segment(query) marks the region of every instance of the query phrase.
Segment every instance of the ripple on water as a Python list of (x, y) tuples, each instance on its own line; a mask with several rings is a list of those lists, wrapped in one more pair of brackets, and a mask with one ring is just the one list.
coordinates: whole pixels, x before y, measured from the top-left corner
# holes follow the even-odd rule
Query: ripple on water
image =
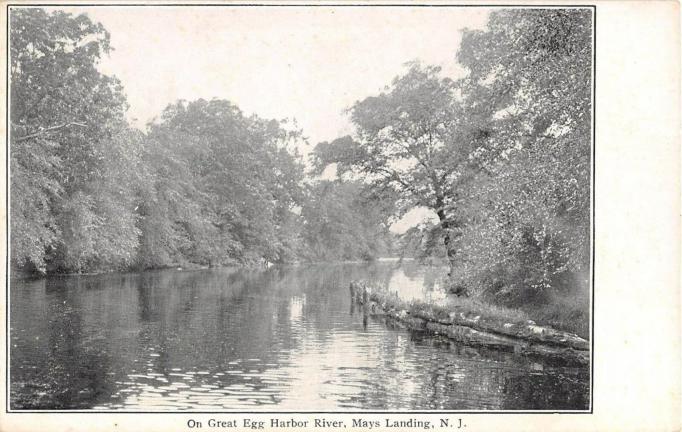
[[(242, 271), (219, 269), (191, 272), (163, 272), (87, 277), (88, 285), (68, 277), (38, 282), (14, 282), (11, 291), (12, 385), (11, 400), (31, 400), (37, 387), (18, 383), (34, 382), (55, 406), (60, 403), (59, 389), (74, 389), (73, 407), (134, 410), (219, 410), (262, 409), (293, 410), (386, 409), (585, 409), (589, 401), (589, 370), (560, 367), (489, 350), (468, 348), (410, 333), (371, 319), (364, 320), (360, 308), (351, 309), (347, 285), (352, 278), (387, 282), (405, 296), (438, 295), (436, 284), (424, 292), (425, 270), (404, 269), (399, 272), (392, 265), (355, 265), (288, 268), (263, 271)], [(77, 390), (94, 387), (100, 390), (96, 399)]]

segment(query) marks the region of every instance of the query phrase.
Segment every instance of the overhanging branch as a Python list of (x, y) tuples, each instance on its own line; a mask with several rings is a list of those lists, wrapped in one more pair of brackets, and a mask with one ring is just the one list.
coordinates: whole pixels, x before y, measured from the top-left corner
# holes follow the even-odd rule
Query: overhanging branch
[(19, 142), (38, 137), (45, 134), (50, 133), (63, 128), (71, 126), (77, 126), (85, 128), (87, 125), (81, 123), (75, 122), (70, 122), (58, 125), (47, 128), (35, 133), (23, 136), (15, 139), (14, 142)]

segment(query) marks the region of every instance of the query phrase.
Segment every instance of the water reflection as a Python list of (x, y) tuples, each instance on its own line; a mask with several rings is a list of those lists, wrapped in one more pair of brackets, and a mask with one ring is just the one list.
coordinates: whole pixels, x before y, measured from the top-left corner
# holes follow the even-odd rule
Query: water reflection
[(392, 324), (371, 318), (350, 303), (348, 285), (351, 279), (366, 278), (412, 295), (438, 295), (437, 274), (415, 267), (397, 268), (392, 264), (296, 267), (261, 270), (220, 269), (185, 272), (169, 271), (108, 275), (52, 278), (38, 281), (12, 281), (11, 298), (11, 407), (17, 409), (227, 410), (344, 410), (370, 409), (391, 410), (418, 409), (585, 409), (588, 405), (588, 371), (535, 363), (512, 354), (470, 348), (397, 328)]
[(385, 286), (389, 291), (394, 293), (404, 300), (408, 301), (417, 300), (424, 300), (435, 303), (445, 303), (447, 299), (445, 288), (442, 282), (443, 276), (447, 273), (447, 269), (443, 268), (432, 268), (413, 265), (412, 266), (406, 265), (394, 269), (387, 284)]

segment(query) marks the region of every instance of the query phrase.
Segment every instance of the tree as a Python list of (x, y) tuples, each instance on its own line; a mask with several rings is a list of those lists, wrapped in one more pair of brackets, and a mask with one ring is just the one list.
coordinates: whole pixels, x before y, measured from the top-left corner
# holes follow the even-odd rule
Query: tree
[[(123, 117), (126, 107), (125, 98), (118, 80), (98, 73), (96, 66), (99, 58), (110, 50), (108, 33), (100, 24), (92, 23), (85, 15), (75, 16), (62, 12), (48, 13), (41, 9), (11, 10), (10, 57), (11, 93), (10, 142), (12, 252), (12, 262), (44, 271), (49, 261), (54, 267), (79, 270), (89, 263), (113, 260), (125, 262), (135, 244), (126, 234), (135, 232), (129, 209), (124, 206), (109, 204), (101, 188), (113, 185), (106, 171), (112, 146), (118, 146), (117, 136), (127, 128)], [(106, 239), (124, 239), (126, 244), (114, 244)]]
[(75, 16), (62, 12), (48, 13), (41, 9), (19, 9), (11, 12), (11, 185), (12, 261), (18, 267), (42, 271), (84, 271), (126, 268), (134, 264), (144, 268), (191, 262), (210, 265), (222, 263), (293, 260), (300, 249), (300, 217), (294, 211), (302, 199), (302, 166), (292, 144), (301, 139), (300, 131), (288, 129), (280, 122), (244, 116), (236, 106), (222, 100), (181, 102), (169, 106), (146, 134), (129, 128), (124, 118), (127, 102), (117, 79), (98, 73), (97, 62), (110, 50), (108, 33), (101, 25), (90, 21), (85, 15)]
[(521, 293), (573, 285), (587, 287), (589, 267), (591, 112), (591, 12), (586, 9), (535, 9), (527, 10), (514, 9), (491, 13), (487, 29), (465, 32), (457, 58), (470, 72), (462, 84), (464, 96), (482, 98), (489, 107), (489, 119), (495, 132), (491, 139), (499, 151), (487, 156), (486, 169), (466, 193), (477, 198), (471, 210), (463, 243), (467, 259), (458, 272), (457, 283), (476, 285), (483, 291)]
[(161, 262), (172, 263), (182, 259), (209, 265), (232, 262), (252, 263), (261, 261), (278, 262), (292, 259), (298, 246), (296, 237), (291, 236), (297, 216), (291, 212), (302, 199), (301, 181), (303, 176), (302, 166), (293, 150), (293, 143), (300, 138), (300, 132), (287, 130), (280, 122), (244, 116), (239, 109), (228, 101), (215, 99), (189, 102), (180, 101), (167, 107), (158, 122), (151, 124), (147, 142), (145, 159), (152, 170), (154, 188), (143, 208), (143, 231), (141, 259), (148, 260), (144, 265), (157, 265)]
[(334, 181), (322, 180), (310, 186), (308, 198), (302, 208), (301, 215), (304, 221), (303, 233), (306, 249), (302, 255), (310, 261), (360, 260), (371, 261), (389, 252), (391, 245), (391, 237), (388, 220), (393, 211), (392, 207), (394, 200), (389, 196), (377, 196), (360, 181), (342, 181), (338, 179)]
[(356, 135), (341, 138), (329, 143), (319, 143), (315, 150), (318, 171), (334, 162), (340, 175), (348, 174), (360, 177), (376, 191), (392, 190), (398, 194), (398, 216), (417, 206), (426, 207), (434, 211), (440, 222), (439, 227), (451, 266), (455, 266), (457, 251), (456, 241), (462, 228), (462, 215), (459, 209), (460, 201), (459, 188), (470, 180), (474, 172), (479, 169), (479, 153), (485, 150), (490, 132), (486, 123), (477, 120), (485, 118), (475, 112), (462, 97), (456, 82), (439, 76), (440, 68), (413, 63), (406, 74), (395, 78), (387, 91), (356, 103), (350, 110), (351, 119), (356, 129)]

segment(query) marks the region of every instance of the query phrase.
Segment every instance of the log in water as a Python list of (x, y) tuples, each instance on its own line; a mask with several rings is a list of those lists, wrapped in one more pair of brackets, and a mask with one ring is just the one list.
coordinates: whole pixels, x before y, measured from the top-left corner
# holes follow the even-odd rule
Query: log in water
[(537, 325), (533, 322), (514, 322), (490, 315), (485, 317), (458, 309), (454, 306), (449, 308), (420, 302), (407, 303), (394, 294), (384, 289), (373, 287), (362, 281), (352, 281), (349, 286), (352, 300), (364, 306), (366, 311), (373, 315), (381, 315), (403, 323), (409, 329), (427, 331), (437, 335), (442, 335), (461, 343), (474, 346), (484, 346), (507, 350), (531, 356), (542, 356), (570, 364), (585, 365), (589, 363), (589, 342), (577, 335), (547, 327)]

